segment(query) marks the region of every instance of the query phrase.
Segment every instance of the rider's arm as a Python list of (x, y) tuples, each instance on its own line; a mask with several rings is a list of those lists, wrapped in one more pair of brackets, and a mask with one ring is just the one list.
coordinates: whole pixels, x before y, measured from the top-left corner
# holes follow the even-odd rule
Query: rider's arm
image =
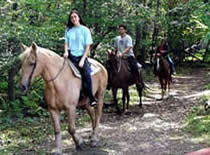
[(126, 55), (132, 47), (128, 47), (122, 52), (122, 56)]
[(67, 35), (67, 31), (66, 29), (64, 37), (65, 41), (64, 46), (64, 54), (63, 54), (65, 58), (67, 58), (69, 53), (68, 52), (69, 47), (68, 46), (68, 40)]
[(133, 46), (132, 42), (132, 38), (128, 35), (127, 34), (126, 38), (127, 36), (126, 47), (122, 53), (122, 56), (128, 54), (130, 50)]
[(68, 45), (66, 42), (64, 45), (64, 57), (68, 57), (68, 48), (69, 50)]
[(87, 44), (85, 47), (85, 50), (83, 55), (79, 63), (79, 67), (83, 67), (84, 65), (85, 60), (88, 55), (90, 47), (91, 46)]

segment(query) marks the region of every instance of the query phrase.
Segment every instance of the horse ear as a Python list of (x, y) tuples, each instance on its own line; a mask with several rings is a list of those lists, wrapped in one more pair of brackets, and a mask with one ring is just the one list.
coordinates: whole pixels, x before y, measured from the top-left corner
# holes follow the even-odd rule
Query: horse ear
[(32, 48), (35, 52), (37, 49), (37, 44), (34, 42), (32, 42)]
[(117, 56), (118, 52), (116, 49), (114, 52), (113, 50), (113, 54), (116, 56)]
[(20, 47), (22, 51), (25, 51), (28, 47), (22, 43), (21, 43)]
[(36, 43), (34, 42), (32, 42), (32, 53), (36, 55), (38, 47)]
[(111, 49), (108, 49), (107, 52), (109, 55), (113, 52), (112, 51)]

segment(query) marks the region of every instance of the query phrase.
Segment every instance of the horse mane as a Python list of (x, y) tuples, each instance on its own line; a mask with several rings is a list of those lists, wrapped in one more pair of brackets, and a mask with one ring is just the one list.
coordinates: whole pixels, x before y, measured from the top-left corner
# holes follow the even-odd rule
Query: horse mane
[(22, 63), (24, 61), (25, 59), (26, 58), (29, 56), (31, 49), (32, 48), (27, 48), (26, 50), (19, 55), (19, 57)]
[(49, 49), (44, 48), (40, 47), (37, 48), (39, 49), (38, 52), (48, 57), (51, 57), (57, 59), (61, 59), (62, 57), (55, 52)]
[[(37, 52), (38, 56), (40, 53), (48, 57), (52, 57), (57, 59), (61, 59), (61, 57), (56, 53), (55, 52), (48, 49), (37, 46), (37, 50), (38, 48)], [(22, 62), (27, 58), (28, 58), (32, 49), (32, 47), (28, 47), (24, 52), (20, 54), (19, 58), (21, 59), (21, 63)]]

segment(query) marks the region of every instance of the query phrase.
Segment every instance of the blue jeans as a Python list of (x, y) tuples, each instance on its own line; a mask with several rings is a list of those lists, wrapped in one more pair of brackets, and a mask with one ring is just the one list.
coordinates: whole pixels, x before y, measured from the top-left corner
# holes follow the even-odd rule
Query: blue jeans
[(82, 57), (83, 56), (77, 57), (70, 55), (69, 58), (72, 62), (77, 68), (80, 72), (82, 77), (82, 89), (85, 91), (83, 91), (86, 96), (88, 96), (91, 102), (94, 101), (95, 101), (95, 97), (93, 96), (92, 89), (91, 71), (91, 68), (90, 67), (87, 59), (85, 59), (84, 64), (82, 68), (80, 66), (79, 68), (79, 63)]
[(136, 58), (132, 56), (128, 56), (127, 59), (131, 68), (131, 72), (138, 77), (139, 77), (139, 72), (137, 63), (138, 63), (136, 59), (134, 59)]
[(175, 67), (173, 62), (169, 55), (167, 55), (166, 58), (170, 66), (171, 72), (174, 73), (175, 71)]

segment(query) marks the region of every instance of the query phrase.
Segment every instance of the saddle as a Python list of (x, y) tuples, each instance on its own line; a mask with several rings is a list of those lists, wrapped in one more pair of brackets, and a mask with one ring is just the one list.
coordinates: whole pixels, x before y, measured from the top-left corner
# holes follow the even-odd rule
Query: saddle
[[(127, 69), (128, 69), (129, 72), (133, 72), (132, 71), (131, 67), (127, 59), (127, 57), (122, 57), (121, 59), (123, 60), (125, 64)], [(141, 70), (142, 66), (139, 62), (137, 62), (137, 66), (139, 71)]]
[[(88, 61), (90, 65), (91, 71), (91, 76), (95, 74), (100, 71), (101, 68), (99, 66), (96, 60), (89, 58), (88, 57)], [(73, 73), (77, 78), (81, 78), (81, 76), (80, 72), (77, 68), (71, 61), (71, 60), (68, 59), (68, 64), (71, 69), (72, 69)]]

